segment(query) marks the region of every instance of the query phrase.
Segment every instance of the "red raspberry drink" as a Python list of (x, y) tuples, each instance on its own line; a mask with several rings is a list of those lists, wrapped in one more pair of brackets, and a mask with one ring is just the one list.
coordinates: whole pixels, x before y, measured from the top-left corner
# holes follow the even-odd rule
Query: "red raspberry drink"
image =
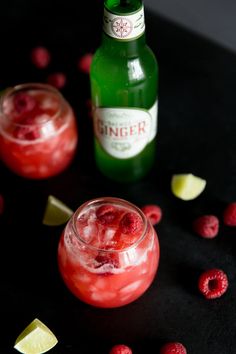
[(139, 298), (149, 287), (153, 281), (158, 267), (159, 259), (159, 244), (157, 236), (153, 227), (139, 208), (132, 204), (122, 199), (106, 197), (92, 200), (85, 203), (77, 209), (65, 228), (60, 240), (58, 250), (58, 259), (59, 267), (63, 280), (72, 293), (81, 300), (93, 306), (107, 308), (123, 306)]
[(1, 98), (0, 105), (0, 150), (1, 158), (6, 165), (14, 172), (20, 176), (35, 179), (47, 178), (56, 175), (64, 170), (69, 165), (73, 158), (76, 150), (78, 135), (75, 116), (69, 104), (62, 96), (59, 91), (49, 85), (41, 84), (23, 84), (7, 90)]

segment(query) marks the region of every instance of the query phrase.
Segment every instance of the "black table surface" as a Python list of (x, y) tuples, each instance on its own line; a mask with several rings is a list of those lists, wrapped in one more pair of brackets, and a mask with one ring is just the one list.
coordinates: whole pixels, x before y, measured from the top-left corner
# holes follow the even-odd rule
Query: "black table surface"
[[(0, 192), (5, 198), (5, 212), (0, 217), (1, 249), (0, 265), (1, 279), (0, 304), (1, 331), (0, 340), (0, 354), (15, 353), (14, 342), (19, 333), (36, 317), (43, 321), (55, 334), (60, 342), (49, 352), (60, 354), (91, 353), (106, 354), (114, 344), (123, 343), (132, 347), (134, 354), (158, 353), (163, 344), (170, 341), (182, 342), (190, 354), (236, 354), (236, 271), (235, 248), (236, 229), (223, 225), (222, 214), (227, 203), (236, 201), (236, 86), (236, 55), (146, 10), (146, 29), (148, 43), (156, 54), (160, 66), (159, 125), (156, 162), (151, 172), (143, 181), (127, 185), (121, 185), (108, 180), (97, 171), (93, 158), (92, 124), (86, 103), (90, 96), (88, 75), (78, 71), (77, 61), (83, 54), (95, 51), (101, 39), (102, 1), (86, 2), (81, 9), (81, 2), (23, 1), (1, 5), (1, 31), (0, 88), (25, 82), (45, 82), (47, 75), (54, 71), (62, 71), (66, 73), (68, 81), (62, 92), (76, 112), (80, 139), (75, 159), (68, 169), (57, 177), (41, 181), (28, 180), (17, 176), (0, 163)], [(117, 309), (98, 309), (82, 303), (67, 290), (59, 275), (56, 261), (57, 245), (63, 226), (49, 227), (42, 225), (42, 217), (49, 193), (55, 196), (75, 210), (85, 200), (101, 196), (114, 196), (124, 198), (140, 206), (147, 204), (159, 204), (163, 211), (163, 220), (155, 227), (158, 234), (161, 250), (159, 270), (152, 286), (142, 297), (133, 303)], [(172, 195), (169, 182), (174, 173), (191, 173), (206, 179), (207, 185), (203, 193), (193, 201), (184, 202)], [(211, 268), (222, 268), (229, 277), (229, 289), (220, 299), (207, 300), (198, 292), (197, 281), (200, 272)], [(220, 227), (218, 236), (211, 240), (202, 239), (191, 230), (193, 218), (204, 214), (213, 214), (219, 217)], [(38, 70), (32, 65), (29, 53), (37, 45), (43, 45), (49, 48), (52, 54), (52, 61), (48, 69)]]

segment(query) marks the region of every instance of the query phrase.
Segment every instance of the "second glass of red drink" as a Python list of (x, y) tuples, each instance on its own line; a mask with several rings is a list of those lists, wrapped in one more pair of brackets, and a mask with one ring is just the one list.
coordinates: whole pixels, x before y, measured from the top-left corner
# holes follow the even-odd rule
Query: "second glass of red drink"
[(49, 85), (33, 83), (19, 85), (8, 89), (1, 95), (0, 106), (0, 156), (3, 162), (14, 172), (20, 176), (35, 179), (39, 179), (51, 177), (58, 174), (68, 167), (75, 154), (78, 140), (78, 133), (76, 119), (72, 109), (69, 104), (63, 97), (58, 90)]

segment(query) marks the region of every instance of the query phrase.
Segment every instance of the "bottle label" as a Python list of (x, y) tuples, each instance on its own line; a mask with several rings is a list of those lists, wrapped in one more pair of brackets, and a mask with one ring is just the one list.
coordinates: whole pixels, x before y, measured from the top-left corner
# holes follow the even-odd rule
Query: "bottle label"
[(127, 40), (134, 39), (142, 35), (145, 29), (144, 12), (143, 5), (136, 13), (129, 15), (124, 16), (115, 14), (110, 12), (104, 7), (103, 28), (104, 32), (109, 36), (118, 39), (123, 40)]
[(105, 151), (113, 157), (121, 159), (125, 159), (133, 157), (141, 152), (145, 148), (147, 144), (155, 138), (157, 131), (157, 119), (158, 103), (157, 100), (149, 110), (134, 108), (96, 108), (94, 112), (94, 129), (96, 137)]

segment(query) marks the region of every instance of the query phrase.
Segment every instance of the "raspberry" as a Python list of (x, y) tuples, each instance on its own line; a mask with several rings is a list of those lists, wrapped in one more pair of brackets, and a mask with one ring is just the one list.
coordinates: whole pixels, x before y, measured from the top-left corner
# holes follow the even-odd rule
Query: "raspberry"
[(23, 126), (21, 127), (16, 129), (14, 133), (14, 135), (17, 139), (24, 140), (34, 140), (40, 137), (40, 134), (38, 130), (33, 127), (27, 126)]
[(57, 88), (58, 89), (60, 89), (64, 87), (66, 83), (67, 79), (65, 74), (61, 72), (56, 72), (58, 73), (53, 73), (48, 76), (47, 81), (49, 84)]
[(81, 71), (85, 73), (89, 73), (93, 55), (90, 53), (88, 53), (86, 54), (79, 59), (78, 63), (78, 67)]
[(13, 100), (14, 107), (17, 113), (20, 114), (29, 112), (33, 110), (36, 104), (36, 102), (34, 98), (26, 93), (21, 92), (14, 95)]
[(141, 209), (147, 218), (148, 218), (152, 225), (155, 225), (159, 223), (162, 217), (162, 211), (160, 207), (156, 205), (152, 205), (146, 205), (141, 208)]
[(213, 215), (204, 215), (199, 217), (193, 221), (193, 229), (196, 233), (204, 238), (206, 238), (210, 239), (216, 237), (218, 233), (219, 229), (219, 221), (217, 217)]
[(236, 202), (235, 202), (228, 204), (228, 205), (225, 209), (223, 213), (223, 220), (225, 225), (230, 226), (236, 226)]
[(199, 278), (198, 283), (198, 287), (201, 293), (208, 299), (212, 299), (221, 297), (226, 291), (228, 287), (228, 280), (227, 276), (222, 270), (218, 269), (211, 269), (202, 273)]
[(40, 133), (39, 128), (36, 124), (34, 117), (28, 116), (26, 116), (21, 120), (19, 125), (17, 125), (14, 131), (14, 137), (18, 138), (16, 139), (29, 140), (34, 140), (40, 138)]
[(47, 48), (40, 46), (34, 48), (31, 53), (31, 59), (33, 63), (37, 68), (42, 69), (47, 67), (51, 59), (51, 56)]
[[(110, 266), (105, 273), (97, 273), (105, 276), (113, 274), (112, 270), (114, 269), (112, 268), (119, 268), (120, 265), (118, 256), (114, 253), (112, 251), (109, 255), (109, 253), (104, 255), (102, 254), (98, 254), (95, 259), (96, 263), (95, 268), (99, 270), (99, 268), (105, 265), (109, 265)], [(110, 271), (108, 270), (110, 267)]]
[(132, 354), (132, 350), (128, 346), (121, 344), (113, 346), (110, 352), (108, 353), (111, 354)]
[(114, 206), (110, 205), (106, 204), (108, 205), (103, 205), (98, 208), (96, 212), (96, 215), (99, 221), (103, 224), (110, 224), (115, 220), (116, 216), (116, 211)]
[(170, 342), (172, 343), (168, 343), (161, 347), (160, 354), (187, 354), (187, 351), (183, 344), (176, 342)]
[(142, 220), (140, 216), (135, 213), (129, 212), (122, 217), (122, 218), (120, 222), (120, 231), (124, 234), (130, 234), (128, 233), (134, 234), (142, 229)]
[(4, 199), (2, 195), (0, 193), (0, 215), (3, 214), (4, 208)]

